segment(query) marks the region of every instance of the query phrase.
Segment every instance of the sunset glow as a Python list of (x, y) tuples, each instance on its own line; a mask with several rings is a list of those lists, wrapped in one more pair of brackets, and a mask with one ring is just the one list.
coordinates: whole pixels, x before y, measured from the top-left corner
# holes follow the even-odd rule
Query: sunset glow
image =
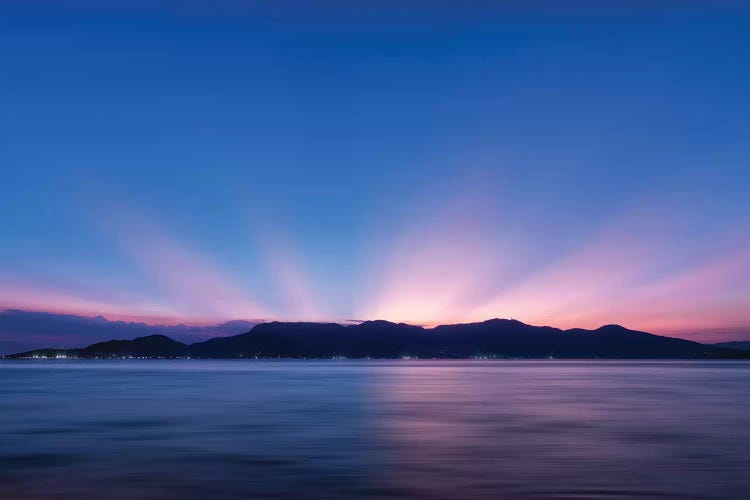
[[(78, 10), (55, 6), (42, 21), (19, 5), (1, 23), (14, 48), (0, 56), (10, 78), (3, 88), (5, 154), (0, 192), (0, 308), (66, 314), (163, 325), (214, 325), (230, 320), (332, 321), (345, 323), (377, 319), (431, 326), (501, 317), (563, 328), (619, 323), (631, 328), (708, 341), (750, 337), (750, 218), (746, 105), (750, 80), (738, 61), (747, 60), (741, 16), (694, 6), (685, 10), (642, 7), (637, 22), (622, 8), (445, 7), (420, 16), (382, 6), (363, 16), (334, 6), (305, 14), (267, 7), (226, 6), (206, 17), (197, 10), (137, 10), (128, 22), (104, 10), (84, 19)], [(23, 340), (23, 331), (5, 334)]]

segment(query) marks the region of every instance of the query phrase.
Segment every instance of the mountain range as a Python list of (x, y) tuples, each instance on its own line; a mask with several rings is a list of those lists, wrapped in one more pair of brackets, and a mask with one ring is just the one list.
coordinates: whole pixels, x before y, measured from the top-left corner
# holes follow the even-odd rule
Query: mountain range
[(5, 356), (12, 359), (42, 357), (94, 358), (333, 358), (376, 358), (385, 359), (408, 358), (449, 359), (476, 358), (665, 359), (750, 359), (750, 352), (719, 345), (708, 345), (682, 339), (666, 337), (627, 329), (618, 325), (606, 325), (594, 330), (576, 329), (563, 330), (545, 326), (532, 326), (515, 320), (491, 319), (484, 322), (436, 326), (431, 328), (379, 320), (350, 325), (334, 323), (272, 322), (257, 324), (245, 333), (189, 344), (178, 342), (164, 335), (150, 335), (128, 340), (112, 340), (77, 349), (41, 349)]

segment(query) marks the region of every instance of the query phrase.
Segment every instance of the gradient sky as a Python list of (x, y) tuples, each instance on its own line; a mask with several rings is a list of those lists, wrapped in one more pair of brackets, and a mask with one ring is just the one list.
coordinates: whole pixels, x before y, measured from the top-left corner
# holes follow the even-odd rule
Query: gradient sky
[[(595, 327), (608, 323), (710, 342), (750, 336), (750, 7), (739, 2), (548, 2), (166, 2), (152, 3), (3, 1), (0, 14), (0, 308), (163, 324), (212, 324), (230, 320), (358, 320), (379, 318), (428, 324), (506, 317), (561, 327)], [(21, 339), (25, 331), (4, 332)]]

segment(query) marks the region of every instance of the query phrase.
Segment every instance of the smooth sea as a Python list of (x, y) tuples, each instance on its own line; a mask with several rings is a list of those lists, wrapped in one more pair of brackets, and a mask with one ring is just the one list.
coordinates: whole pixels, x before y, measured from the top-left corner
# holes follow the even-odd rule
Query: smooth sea
[(60, 499), (363, 498), (486, 499), (750, 498), (750, 362), (719, 361), (374, 361), (40, 360), (0, 361), (0, 499)]

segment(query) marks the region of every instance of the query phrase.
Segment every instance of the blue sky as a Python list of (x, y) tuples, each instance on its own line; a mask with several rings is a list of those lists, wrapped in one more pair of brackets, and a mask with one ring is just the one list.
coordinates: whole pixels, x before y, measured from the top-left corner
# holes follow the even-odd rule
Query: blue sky
[(0, 3), (0, 132), (2, 180), (0, 191), (0, 307), (163, 323), (269, 319), (387, 319), (427, 324), (501, 316), (564, 327), (619, 322), (636, 328), (721, 339), (749, 329), (750, 172), (747, 135), (750, 106), (750, 7), (728, 2), (594, 2), (406, 2), (175, 2), (152, 7), (146, 3), (10, 2)]

